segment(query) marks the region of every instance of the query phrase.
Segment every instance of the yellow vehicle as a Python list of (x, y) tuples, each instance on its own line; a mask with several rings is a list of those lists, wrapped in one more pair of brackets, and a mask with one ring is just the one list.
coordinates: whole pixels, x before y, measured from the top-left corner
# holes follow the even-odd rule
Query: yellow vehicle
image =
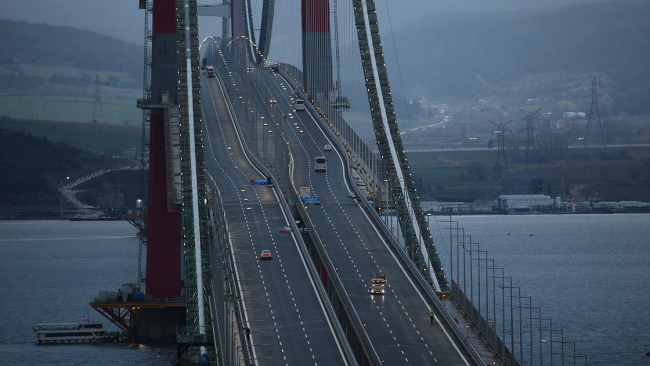
[(371, 284), (369, 290), (370, 294), (384, 294), (385, 292), (385, 286), (386, 282), (385, 278), (385, 274), (381, 273), (376, 275), (376, 278), (371, 279)]

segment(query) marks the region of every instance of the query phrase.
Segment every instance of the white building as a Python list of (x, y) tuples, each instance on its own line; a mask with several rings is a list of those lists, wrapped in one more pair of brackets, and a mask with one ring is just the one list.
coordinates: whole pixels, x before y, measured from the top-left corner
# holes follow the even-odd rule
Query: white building
[(536, 194), (534, 195), (501, 195), (497, 200), (498, 206), (500, 209), (513, 210), (530, 209), (530, 210), (541, 207), (548, 207), (553, 205), (553, 199), (547, 195)]
[(563, 118), (582, 118), (586, 117), (586, 113), (582, 112), (563, 112)]
[(422, 209), (425, 213), (436, 212), (452, 213), (471, 212), (487, 212), (492, 210), (491, 206), (484, 202), (475, 203), (457, 202), (441, 202), (434, 201), (430, 202), (421, 202)]

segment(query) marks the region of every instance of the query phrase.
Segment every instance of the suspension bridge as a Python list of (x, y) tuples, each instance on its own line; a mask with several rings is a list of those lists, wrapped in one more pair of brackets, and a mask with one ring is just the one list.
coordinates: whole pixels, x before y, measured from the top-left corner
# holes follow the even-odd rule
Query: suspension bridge
[[(143, 96), (137, 103), (143, 111), (143, 150), (149, 158), (149, 171), (142, 183), (147, 206), (140, 217), (147, 224), (140, 251), (139, 284), (146, 294), (142, 308), (153, 308), (144, 327), (131, 323), (132, 332), (148, 333), (154, 329), (167, 335), (172, 323), (178, 351), (174, 364), (253, 365), (446, 365), (521, 364), (523, 353), (516, 355), (495, 326), (482, 318), (480, 299), (477, 310), (453, 276), (446, 278), (413, 182), (397, 123), (380, 34), (379, 21), (374, 0), (307, 0), (289, 4), (266, 0), (258, 4), (238, 0), (218, 5), (198, 5), (195, 0), (140, 0), (145, 17)], [(223, 33), (199, 41), (199, 22), (220, 21)], [(386, 278), (381, 295), (369, 293), (370, 280), (381, 274)], [(184, 319), (167, 314), (180, 308), (177, 299), (185, 301)], [(360, 125), (372, 130), (372, 142), (356, 133)], [(314, 169), (315, 159), (326, 160), (325, 172)], [(131, 318), (144, 317), (129, 303)], [(269, 251), (271, 260), (262, 260), (261, 251)], [(105, 305), (109, 318), (117, 313)], [(171, 309), (165, 310), (165, 299), (170, 299)]]

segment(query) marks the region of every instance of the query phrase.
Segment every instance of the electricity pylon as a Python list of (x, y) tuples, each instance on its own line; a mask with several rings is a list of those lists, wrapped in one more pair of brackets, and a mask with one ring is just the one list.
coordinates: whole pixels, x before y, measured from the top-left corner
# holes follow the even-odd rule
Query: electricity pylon
[[(604, 132), (602, 124), (600, 119), (597, 98), (597, 86), (596, 77), (594, 76), (592, 80), (592, 100), (588, 118), (588, 120), (584, 138), (583, 141), (583, 147), (587, 146), (594, 134), (596, 139), (595, 144), (597, 145), (601, 145), (606, 149), (606, 144), (604, 136)], [(589, 134), (589, 128), (592, 121), (592, 117), (597, 120), (599, 131), (593, 132), (591, 137)]]

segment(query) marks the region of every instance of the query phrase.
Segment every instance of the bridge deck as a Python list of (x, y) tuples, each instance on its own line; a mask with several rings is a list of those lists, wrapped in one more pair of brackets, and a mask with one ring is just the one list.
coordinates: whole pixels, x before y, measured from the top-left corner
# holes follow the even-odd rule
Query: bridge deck
[[(262, 185), (250, 185), (249, 179), (265, 179), (248, 161), (240, 145), (219, 85), (216, 79), (202, 79), (203, 110), (206, 166), (217, 182), (224, 201), (233, 253), (240, 283), (243, 290), (244, 316), (251, 331), (250, 338), (253, 345), (255, 359), (259, 364), (288, 365), (342, 365), (346, 364), (315, 291), (292, 233), (280, 233), (280, 229), (288, 224), (273, 189)], [(261, 261), (259, 257), (261, 250), (271, 250), (273, 259)]]
[[(307, 210), (321, 240), (334, 264), (338, 269), (337, 273), (351, 297), (353, 303), (380, 358), (388, 364), (433, 364), (437, 362), (450, 365), (462, 365), (469, 364), (437, 319), (431, 324), (429, 317), (429, 306), (417, 287), (413, 284), (382, 237), (358, 204), (346, 195), (351, 192), (345, 177), (343, 160), (336, 150), (323, 152), (324, 144), (331, 143), (306, 111), (293, 112), (290, 89), (281, 88), (287, 84), (279, 75), (258, 69), (259, 74), (277, 99), (276, 113), (289, 116), (284, 131), (295, 162), (294, 187), (310, 186), (313, 194), (319, 196), (323, 204), (319, 206), (308, 206)], [(368, 289), (371, 279), (379, 272), (386, 274), (388, 284), (385, 295), (370, 295)], [(327, 172), (315, 172), (313, 168), (314, 157), (327, 156)]]

